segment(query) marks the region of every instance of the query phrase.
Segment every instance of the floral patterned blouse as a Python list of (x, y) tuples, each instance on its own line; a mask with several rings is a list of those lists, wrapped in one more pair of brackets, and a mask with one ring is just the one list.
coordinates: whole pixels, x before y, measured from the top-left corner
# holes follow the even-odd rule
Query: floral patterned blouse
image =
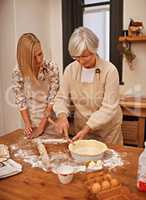
[[(19, 109), (19, 110), (23, 110), (30, 107), (30, 101), (32, 105), (33, 103), (34, 105), (34, 101), (32, 101), (33, 97), (38, 97), (38, 91), (36, 88), (35, 92), (32, 92), (33, 90), (31, 81), (22, 77), (22, 74), (18, 66), (14, 68), (12, 75), (13, 86), (13, 90), (15, 94), (15, 102)], [(43, 99), (44, 103), (47, 104), (52, 104), (54, 103), (54, 99), (56, 95), (59, 88), (59, 73), (57, 65), (54, 62), (50, 61), (44, 61), (44, 65), (43, 66), (40, 70), (37, 78), (40, 83), (43, 84), (45, 83), (47, 90), (47, 96), (43, 95), (43, 87), (42, 89), (40, 85), (40, 91), (42, 91), (39, 96), (42, 96), (46, 99)], [(37, 96), (36, 94), (36, 91), (37, 92)]]

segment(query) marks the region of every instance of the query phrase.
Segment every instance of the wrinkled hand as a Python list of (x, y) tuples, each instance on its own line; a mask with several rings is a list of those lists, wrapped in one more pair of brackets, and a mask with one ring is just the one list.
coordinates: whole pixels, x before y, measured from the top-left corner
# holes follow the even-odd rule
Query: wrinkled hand
[(80, 139), (84, 139), (86, 135), (90, 132), (91, 129), (87, 126), (85, 126), (82, 130), (77, 133), (72, 139), (72, 141), (75, 141)]
[(67, 140), (69, 140), (68, 131), (69, 127), (69, 123), (67, 118), (65, 117), (59, 117), (56, 123), (56, 128), (57, 132), (61, 135), (64, 135)]

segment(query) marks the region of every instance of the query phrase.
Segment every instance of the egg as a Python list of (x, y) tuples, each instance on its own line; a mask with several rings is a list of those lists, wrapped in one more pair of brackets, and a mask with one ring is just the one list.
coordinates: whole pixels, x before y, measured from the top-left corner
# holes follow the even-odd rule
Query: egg
[(111, 187), (115, 187), (119, 185), (119, 183), (117, 179), (113, 178), (114, 179), (111, 179), (110, 183), (111, 181)]
[(93, 184), (91, 189), (92, 193), (95, 193), (93, 194), (100, 192), (101, 190), (101, 185), (100, 184), (96, 182), (96, 183)]
[(110, 182), (106, 180), (104, 180), (104, 182), (103, 180), (101, 184), (102, 190), (106, 190), (110, 188)]

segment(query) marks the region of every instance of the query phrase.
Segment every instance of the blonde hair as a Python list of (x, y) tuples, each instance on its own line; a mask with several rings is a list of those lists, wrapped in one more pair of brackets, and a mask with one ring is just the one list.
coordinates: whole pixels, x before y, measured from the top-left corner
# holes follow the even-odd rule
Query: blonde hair
[(17, 61), (22, 74), (24, 78), (29, 77), (33, 82), (37, 82), (37, 79), (34, 72), (35, 72), (34, 65), (34, 56), (35, 58), (34, 51), (34, 46), (35, 48), (36, 44), (40, 44), (40, 42), (36, 36), (32, 33), (25, 33), (19, 38), (17, 46)]
[(79, 27), (75, 29), (71, 36), (69, 40), (68, 49), (71, 56), (80, 56), (83, 52), (84, 50), (88, 50), (92, 53), (96, 53), (98, 48), (99, 43), (99, 39), (98, 38), (89, 28), (83, 27)]

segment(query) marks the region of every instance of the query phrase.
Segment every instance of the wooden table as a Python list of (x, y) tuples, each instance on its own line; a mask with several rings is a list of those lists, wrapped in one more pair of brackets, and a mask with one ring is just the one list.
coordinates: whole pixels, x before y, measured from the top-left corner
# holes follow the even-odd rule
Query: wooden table
[[(32, 168), (29, 164), (24, 164), (22, 173), (0, 180), (0, 200), (87, 200), (87, 192), (84, 186), (83, 179), (85, 173), (75, 174), (73, 181), (69, 185), (64, 185), (60, 183), (56, 175), (50, 172), (48, 173), (38, 168)], [(122, 183), (127, 186), (128, 186), (130, 190), (137, 193), (142, 200), (146, 199), (146, 193), (138, 192), (136, 185), (137, 161), (139, 155), (143, 148), (126, 147), (122, 146), (113, 146), (112, 148), (124, 155), (124, 160), (129, 163), (120, 168), (113, 171), (114, 174), (118, 179)], [(0, 138), (0, 143), (3, 143), (9, 145), (18, 141), (22, 134), (22, 130), (18, 130)], [(53, 146), (50, 147), (53, 148)]]
[(130, 116), (137, 117), (138, 119), (137, 136), (136, 142), (137, 146), (142, 147), (144, 146), (145, 129), (146, 110), (146, 98), (126, 97), (121, 99), (120, 103), (123, 113), (124, 116)]

